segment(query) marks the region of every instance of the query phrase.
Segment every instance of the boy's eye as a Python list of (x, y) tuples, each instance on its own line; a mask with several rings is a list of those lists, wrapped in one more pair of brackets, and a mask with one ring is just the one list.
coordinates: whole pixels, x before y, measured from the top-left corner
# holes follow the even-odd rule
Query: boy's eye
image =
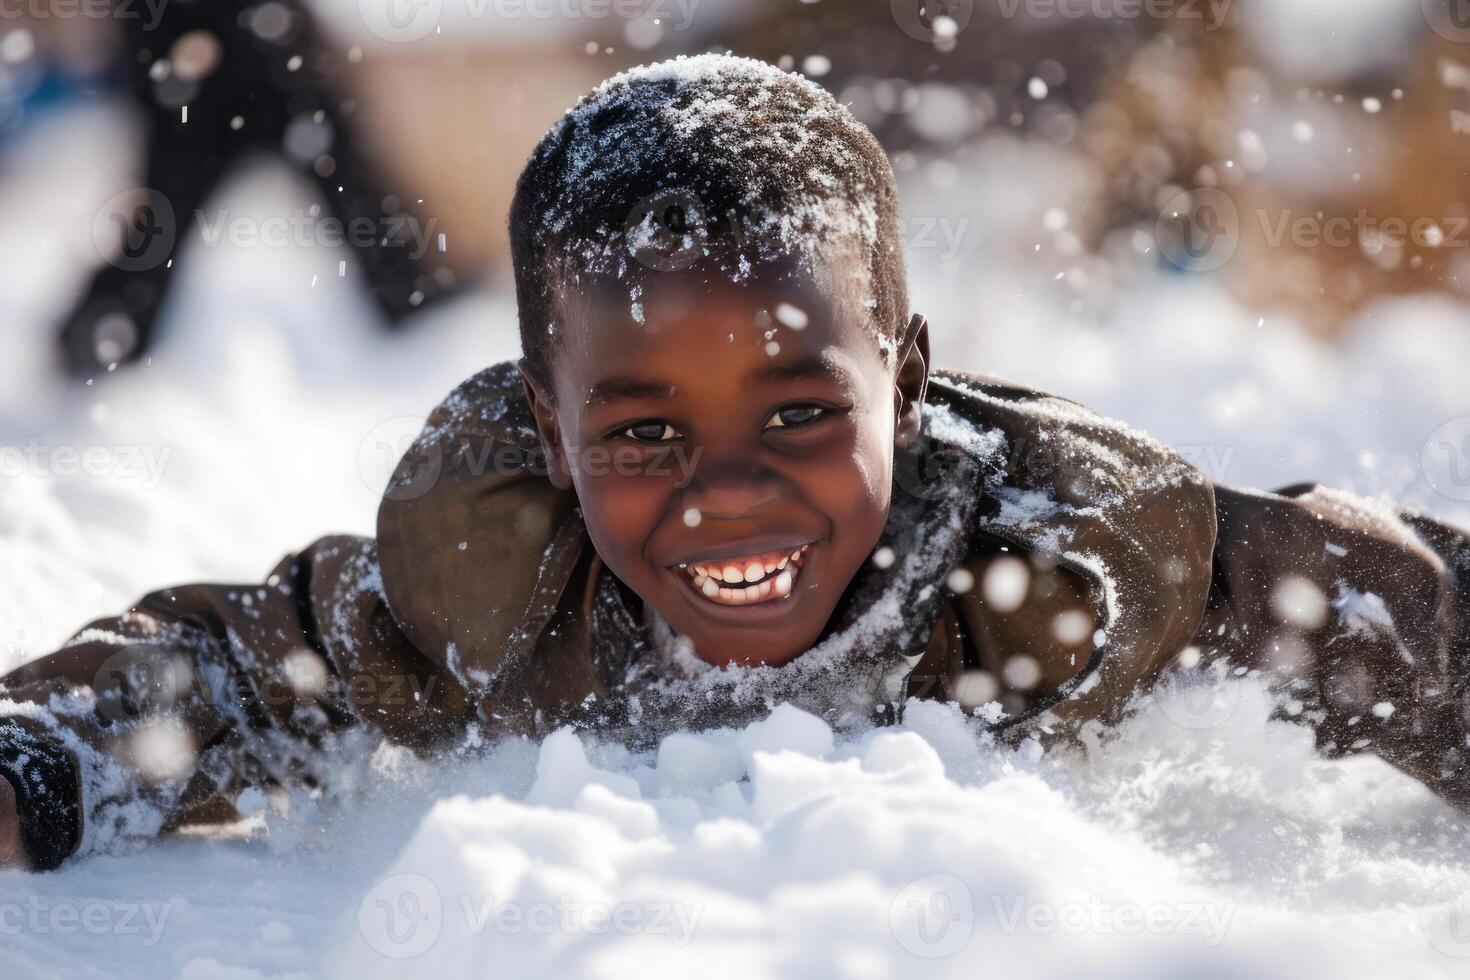
[(796, 427), (809, 424), (813, 422), (827, 414), (827, 409), (814, 404), (799, 404), (784, 407), (775, 411), (764, 427), (768, 430), (783, 427)]
[(653, 443), (668, 441), (678, 437), (678, 432), (674, 427), (664, 422), (653, 420), (636, 422), (616, 433), (640, 442)]

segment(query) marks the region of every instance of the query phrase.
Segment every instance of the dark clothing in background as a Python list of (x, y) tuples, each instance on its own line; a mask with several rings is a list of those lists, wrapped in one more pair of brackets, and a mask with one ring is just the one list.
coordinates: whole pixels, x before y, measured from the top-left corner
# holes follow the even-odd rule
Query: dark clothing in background
[(348, 244), (384, 316), (392, 324), (451, 288), (448, 268), (434, 270), (429, 260), (439, 250), (429, 221), (413, 211), (417, 195), (392, 196), (378, 164), (360, 140), (356, 103), (339, 84), (346, 58), (326, 45), (317, 24), (299, 0), (275, 0), (257, 5), (235, 0), (182, 0), (159, 5), (155, 24), (151, 8), (140, 4), (115, 20), (123, 29), (132, 93), (145, 122), (145, 166), (139, 194), (112, 199), (98, 218), (97, 239), (118, 238), (118, 254), (98, 271), (66, 319), (61, 338), (67, 368), (82, 376), (144, 356), (181, 256), (198, 237), (196, 216), (238, 165), (258, 156), (279, 157), (319, 188), (324, 216), (339, 219), (345, 232), (321, 236)]

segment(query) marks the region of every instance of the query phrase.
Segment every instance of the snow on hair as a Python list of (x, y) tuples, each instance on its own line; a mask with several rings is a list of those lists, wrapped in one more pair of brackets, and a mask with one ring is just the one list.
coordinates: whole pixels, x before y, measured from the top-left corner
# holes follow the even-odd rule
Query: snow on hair
[(614, 277), (626, 283), (635, 314), (644, 275), (705, 263), (737, 282), (749, 275), (754, 264), (784, 261), (788, 267), (819, 275), (832, 255), (852, 249), (868, 269), (866, 304), (879, 339), (892, 341), (908, 318), (896, 188), (887, 156), (869, 131), (825, 90), (805, 78), (757, 60), (709, 53), (642, 66), (609, 78), (577, 103), (542, 138), (520, 176), (511, 210), (510, 229), (523, 348), (532, 368), (545, 376), (559, 290), (589, 277)]

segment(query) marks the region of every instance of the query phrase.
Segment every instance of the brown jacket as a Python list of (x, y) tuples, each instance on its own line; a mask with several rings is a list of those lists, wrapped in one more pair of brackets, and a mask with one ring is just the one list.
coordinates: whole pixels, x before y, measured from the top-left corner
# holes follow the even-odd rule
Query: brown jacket
[(1323, 489), (1274, 495), (1216, 489), (1171, 450), (1059, 398), (958, 373), (934, 377), (923, 450), (898, 460), (894, 505), (877, 560), (853, 582), (825, 640), (784, 669), (698, 670), (668, 652), (657, 620), (606, 570), (589, 542), (574, 496), (547, 481), (515, 366), (502, 363), (464, 382), (433, 414), (384, 493), (376, 539), (331, 536), (282, 561), (261, 586), (196, 585), (153, 593), (124, 615), (90, 624), (59, 652), (24, 665), (1, 680), (0, 770), (18, 791), (25, 844), (36, 867), (53, 867), (74, 851), (232, 814), (234, 800), (249, 785), (275, 792), (344, 788), (382, 738), (422, 753), (452, 752), (506, 732), (537, 734), (571, 723), (644, 744), (675, 728), (738, 724), (788, 700), (847, 728), (892, 718), (906, 695), (960, 700), (995, 731), (1063, 737), (1089, 722), (1110, 723), (1184, 650), (1277, 671), (1289, 694), (1284, 711), (1316, 724), (1326, 751), (1377, 751), (1458, 802), (1465, 803), (1463, 694), (1470, 640), (1470, 545), (1463, 534), (1422, 517), (1385, 513)]

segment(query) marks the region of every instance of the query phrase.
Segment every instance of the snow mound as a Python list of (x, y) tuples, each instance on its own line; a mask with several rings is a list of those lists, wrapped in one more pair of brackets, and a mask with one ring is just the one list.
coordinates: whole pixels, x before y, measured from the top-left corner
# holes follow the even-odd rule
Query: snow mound
[[(460, 796), (434, 804), (397, 857), (347, 913), (325, 962), (330, 977), (502, 974), (519, 977), (663, 975), (766, 976), (966, 976), (982, 970), (1025, 975), (1291, 977), (1305, 974), (1452, 976), (1459, 951), (1452, 916), (1470, 877), (1435, 865), (1465, 851), (1463, 831), (1443, 807), (1411, 782), (1374, 766), (1317, 760), (1305, 730), (1268, 719), (1273, 705), (1258, 680), (1199, 676), (1159, 692), (1087, 768), (1078, 758), (1041, 758), (995, 745), (954, 707), (910, 701), (904, 725), (837, 742), (823, 721), (788, 707), (740, 731), (672, 735), (655, 754), (631, 755), (560, 730), (540, 745), (532, 787), (523, 799)], [(1397, 829), (1402, 848), (1383, 848)]]

